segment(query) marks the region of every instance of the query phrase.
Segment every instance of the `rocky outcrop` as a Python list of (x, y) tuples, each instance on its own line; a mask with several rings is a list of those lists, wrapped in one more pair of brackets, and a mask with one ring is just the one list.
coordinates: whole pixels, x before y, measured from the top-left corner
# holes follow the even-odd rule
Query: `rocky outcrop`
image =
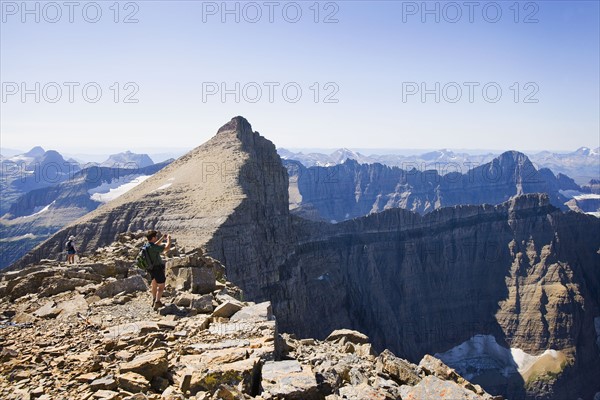
[[(102, 298), (97, 294), (101, 290), (132, 279), (121, 277), (115, 282), (113, 269), (100, 265), (120, 264), (121, 258), (140, 243), (135, 234), (124, 234), (113, 244), (84, 259), (85, 265), (74, 267), (81, 279), (98, 283), (78, 283), (75, 289), (57, 293), (45, 299), (34, 288), (14, 295), (12, 302), (5, 297), (0, 298), (0, 385), (0, 398), (9, 400), (27, 398), (46, 400), (58, 398), (79, 399), (186, 399), (221, 400), (226, 399), (287, 400), (364, 399), (373, 394), (382, 399), (396, 399), (402, 391), (423, 390), (435, 393), (439, 385), (444, 390), (468, 393), (469, 399), (492, 400), (490, 395), (454, 374), (430, 384), (431, 372), (396, 357), (388, 351), (376, 358), (365, 334), (348, 330), (334, 332), (325, 343), (312, 339), (298, 340), (290, 334), (280, 334), (269, 302), (259, 304), (244, 302), (231, 296), (242, 292), (226, 279), (215, 280), (216, 274), (202, 276), (204, 287), (215, 287), (206, 296), (219, 307), (231, 303), (239, 305), (238, 311), (228, 318), (191, 308), (182, 309), (177, 305), (184, 299), (199, 296), (190, 291), (196, 278), (190, 275), (186, 290), (167, 285), (165, 303), (170, 303), (157, 313), (151, 308), (149, 292), (126, 289), (117, 294)], [(183, 249), (175, 248), (168, 262), (178, 268), (215, 268), (214, 260), (196, 253), (179, 256)], [(39, 266), (30, 266), (16, 273), (2, 274), (2, 282), (13, 288), (13, 281), (39, 272)], [(42, 266), (49, 276), (63, 276), (65, 271), (60, 263), (49, 261)], [(123, 274), (139, 280), (143, 271), (126, 267)], [(399, 369), (411, 380), (397, 380)], [(40, 289), (48, 289), (43, 281)], [(28, 323), (21, 322), (27, 315)]]
[[(518, 195), (499, 205), (461, 205), (433, 210), (424, 216), (398, 207), (336, 224), (310, 221), (288, 214), (287, 175), (271, 143), (252, 130), (245, 119), (237, 116), (205, 144), (168, 166), (126, 194), (61, 231), (21, 262), (55, 256), (56, 246), (72, 233), (82, 240), (85, 253), (118, 239), (118, 231), (155, 228), (176, 235), (184, 264), (191, 261), (190, 249), (201, 247), (202, 253), (227, 266), (227, 278), (239, 284), (240, 292), (230, 289), (216, 297), (212, 310), (200, 297), (194, 307), (183, 300), (160, 311), (163, 315), (186, 316), (196, 313), (211, 313), (210, 318), (234, 318), (243, 308), (243, 301), (271, 302), (280, 329), (304, 338), (324, 339), (334, 330), (346, 328), (362, 332), (369, 336), (372, 351), (391, 350), (396, 356), (415, 361), (427, 354), (443, 354), (457, 347), (479, 342), (473, 337), (490, 337), (510, 355), (511, 368), (484, 368), (466, 363), (463, 357), (450, 358), (451, 367), (484, 372), (472, 379), (495, 394), (507, 394), (511, 397), (569, 398), (589, 395), (600, 389), (593, 376), (600, 374), (594, 318), (600, 316), (599, 237), (600, 219), (572, 212), (564, 213), (552, 206), (548, 196), (537, 194)], [(519, 179), (529, 163), (518, 153), (507, 153), (487, 174), (503, 171), (499, 176), (519, 194), (527, 191), (530, 183)], [(213, 377), (233, 376), (247, 388), (252, 386), (257, 362), (239, 359), (231, 372), (215, 369), (209, 377), (193, 373), (183, 381), (197, 382), (197, 388), (206, 387)], [(199, 297), (205, 290), (192, 282), (203, 277), (202, 266), (183, 266), (173, 260), (173, 281), (180, 290), (194, 290)], [(339, 388), (339, 395), (355, 398), (384, 395), (358, 375), (353, 389)], [(534, 370), (517, 368), (517, 358), (539, 357), (548, 351), (552, 358), (545, 371), (543, 358)], [(101, 248), (117, 258), (132, 260), (137, 252), (136, 246), (121, 248)], [(364, 344), (344, 341), (342, 350), (366, 356), (372, 353)], [(335, 372), (323, 370), (328, 386), (336, 381)], [(482, 202), (489, 195), (482, 184), (478, 193)], [(399, 384), (388, 375), (382, 387)], [(123, 294), (118, 301), (126, 301), (132, 294)], [(450, 194), (460, 201), (460, 190)], [(208, 319), (201, 319), (198, 326), (205, 326)], [(478, 361), (495, 359), (484, 355)], [(35, 280), (44, 283), (42, 275)]]
[(285, 161), (290, 177), (290, 188), (291, 208), (296, 214), (311, 219), (339, 222), (392, 208), (403, 208), (423, 214), (444, 207), (458, 205), (498, 204), (514, 196), (529, 193), (548, 193), (552, 204), (564, 209), (567, 199), (559, 190), (573, 190), (582, 189), (569, 178), (561, 174), (557, 177), (548, 169), (538, 171), (525, 154), (513, 151), (502, 154), (490, 162), (470, 169), (466, 173), (450, 172), (442, 175), (435, 170), (405, 170), (380, 164), (361, 164), (351, 159), (342, 164), (326, 167), (305, 167), (294, 161)]

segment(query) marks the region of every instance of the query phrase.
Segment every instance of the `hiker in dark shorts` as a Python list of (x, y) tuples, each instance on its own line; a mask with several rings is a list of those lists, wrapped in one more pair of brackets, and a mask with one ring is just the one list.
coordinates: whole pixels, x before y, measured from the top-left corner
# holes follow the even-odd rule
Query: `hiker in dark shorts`
[(67, 263), (70, 264), (74, 264), (75, 262), (75, 256), (77, 252), (73, 242), (75, 239), (75, 237), (71, 235), (66, 243), (67, 255)]
[(160, 244), (164, 238), (164, 235), (159, 238), (157, 231), (151, 229), (146, 236), (150, 244), (148, 248), (148, 253), (151, 262), (152, 268), (149, 272), (152, 278), (151, 287), (152, 301), (152, 305), (155, 310), (163, 306), (162, 302), (160, 301), (164, 291), (166, 278), (165, 273), (165, 265), (161, 257), (161, 253), (168, 251), (171, 245), (171, 239), (170, 235), (166, 235), (167, 241), (166, 245), (162, 245)]

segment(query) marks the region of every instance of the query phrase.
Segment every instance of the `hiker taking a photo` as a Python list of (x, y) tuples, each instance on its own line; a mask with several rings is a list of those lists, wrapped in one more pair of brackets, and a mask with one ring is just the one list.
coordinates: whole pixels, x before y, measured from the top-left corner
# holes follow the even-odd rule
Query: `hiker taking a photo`
[(67, 241), (65, 247), (66, 247), (67, 255), (67, 263), (70, 264), (74, 264), (75, 262), (75, 255), (77, 252), (73, 242), (76, 238), (74, 236), (70, 236)]
[(166, 279), (165, 272), (165, 265), (161, 257), (161, 254), (169, 250), (171, 246), (171, 239), (170, 235), (166, 235), (167, 242), (165, 246), (160, 244), (166, 236), (164, 235), (158, 238), (158, 232), (154, 230), (150, 230), (146, 236), (148, 240), (149, 244), (147, 248), (148, 255), (150, 259), (151, 267), (148, 271), (152, 279), (151, 285), (152, 303), (153, 308), (157, 309), (163, 306), (160, 300), (164, 291)]

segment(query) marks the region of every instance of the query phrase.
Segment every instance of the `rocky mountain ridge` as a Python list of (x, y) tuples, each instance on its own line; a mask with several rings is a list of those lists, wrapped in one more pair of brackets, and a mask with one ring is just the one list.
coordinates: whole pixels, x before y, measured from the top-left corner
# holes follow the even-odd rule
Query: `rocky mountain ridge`
[[(354, 160), (362, 164), (371, 164), (378, 163), (388, 166), (409, 170), (414, 167), (422, 171), (429, 170), (436, 170), (443, 175), (449, 172), (458, 171), (463, 173), (470, 169), (489, 162), (501, 153), (489, 152), (481, 154), (471, 154), (465, 151), (456, 152), (448, 149), (442, 149), (421, 154), (386, 154), (382, 152), (375, 154), (367, 153), (344, 148), (336, 150), (329, 154), (314, 152), (309, 153), (295, 152), (280, 148), (278, 152), (283, 160), (298, 161), (307, 167), (319, 166), (324, 167), (329, 167), (344, 163), (349, 159)], [(535, 165), (537, 169), (547, 168), (552, 170), (555, 174), (559, 173), (573, 177), (581, 185), (587, 184), (591, 179), (600, 179), (600, 147), (593, 149), (582, 147), (572, 152), (564, 153), (545, 151), (535, 153), (527, 151), (527, 155)]]
[(463, 378), (436, 358), (428, 355), (417, 365), (397, 357), (389, 350), (376, 354), (365, 335), (351, 330), (334, 330), (324, 342), (313, 339), (297, 339), (292, 335), (280, 333), (269, 302), (256, 304), (242, 301), (242, 290), (225, 279), (225, 267), (197, 249), (183, 253), (183, 249), (175, 248), (167, 262), (167, 305), (156, 312), (150, 307), (150, 297), (142, 271), (132, 267), (131, 261), (144, 241), (142, 232), (120, 234), (117, 242), (96, 251), (76, 266), (67, 266), (50, 259), (16, 272), (4, 274), (0, 283), (0, 328), (3, 332), (0, 342), (0, 396), (4, 399), (31, 399), (48, 400), (56, 398), (83, 399), (220, 399), (305, 400), (422, 399), (428, 396), (451, 399), (482, 400), (496, 399)]
[(547, 193), (552, 203), (559, 208), (568, 209), (566, 203), (571, 197), (570, 192), (577, 193), (583, 190), (571, 179), (561, 174), (556, 176), (548, 169), (537, 170), (526, 155), (514, 151), (504, 153), (487, 163), (469, 170), (465, 173), (453, 172), (441, 175), (435, 170), (422, 171), (417, 169), (405, 170), (380, 164), (360, 164), (353, 160), (347, 160), (342, 164), (329, 167), (314, 167), (306, 168), (297, 162), (285, 161), (290, 179), (289, 191), (291, 202), (290, 206), (294, 213), (310, 219), (338, 222), (393, 208), (403, 208), (423, 214), (442, 207), (471, 204), (499, 204), (514, 196), (529, 193)]
[[(452, 354), (448, 361), (468, 371), (490, 393), (508, 395), (511, 399), (532, 398), (554, 399), (588, 397), (600, 390), (595, 379), (600, 363), (595, 322), (599, 317), (599, 219), (585, 214), (563, 212), (551, 205), (547, 194), (518, 195), (499, 205), (457, 206), (438, 209), (424, 215), (397, 208), (335, 224), (305, 220), (289, 213), (287, 174), (273, 144), (252, 130), (247, 120), (237, 116), (219, 130), (211, 140), (173, 163), (122, 196), (63, 229), (14, 266), (13, 270), (58, 254), (58, 245), (70, 235), (75, 235), (84, 254), (118, 239), (119, 232), (153, 228), (172, 233), (185, 248), (201, 247), (204, 252), (227, 266), (228, 278), (244, 290), (246, 298), (256, 302), (271, 301), (281, 329), (298, 335), (323, 340), (333, 329), (346, 328), (366, 332), (378, 352), (388, 348), (401, 357), (417, 361), (425, 354)], [(480, 352), (475, 359), (467, 349), (483, 342), (503, 347), (497, 354)]]

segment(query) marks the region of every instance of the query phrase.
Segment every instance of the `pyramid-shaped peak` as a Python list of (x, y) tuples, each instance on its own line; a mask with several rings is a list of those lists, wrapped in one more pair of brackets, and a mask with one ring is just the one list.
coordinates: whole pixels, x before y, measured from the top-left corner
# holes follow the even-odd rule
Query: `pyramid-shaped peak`
[(240, 116), (236, 116), (227, 123), (220, 128), (217, 133), (218, 134), (225, 132), (230, 132), (243, 133), (247, 132), (252, 133), (252, 129), (251, 125), (244, 117)]

